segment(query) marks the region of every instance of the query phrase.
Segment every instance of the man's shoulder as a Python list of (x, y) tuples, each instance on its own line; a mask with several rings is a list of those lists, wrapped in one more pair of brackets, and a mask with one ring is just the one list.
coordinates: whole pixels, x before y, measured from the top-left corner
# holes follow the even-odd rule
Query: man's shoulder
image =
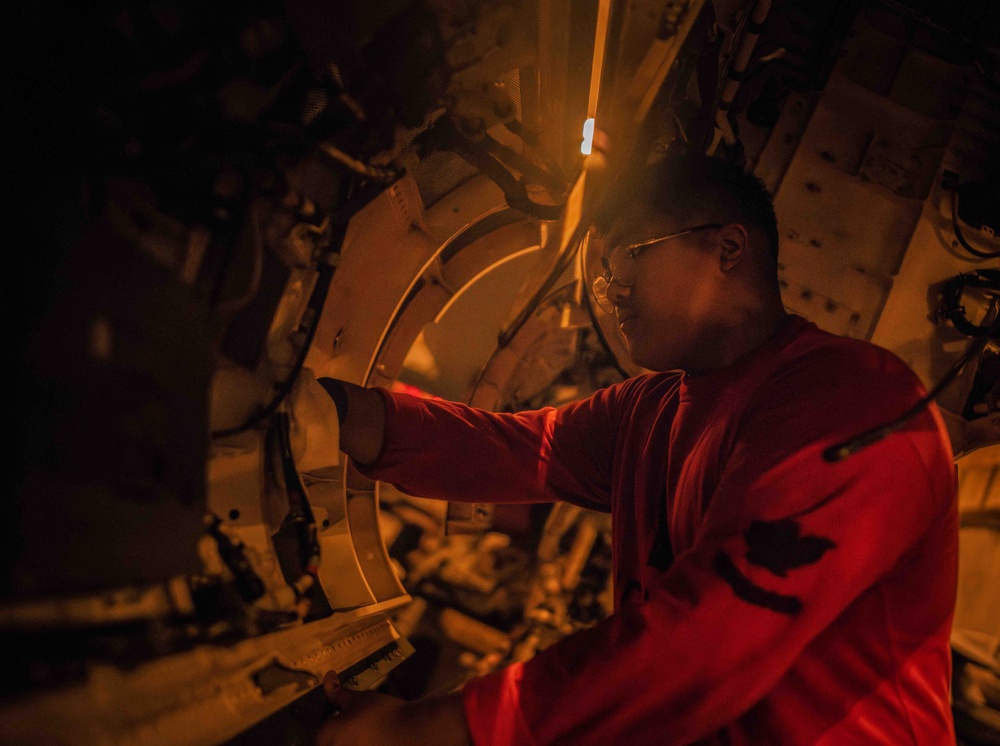
[(617, 385), (619, 396), (635, 400), (652, 398), (661, 399), (675, 395), (680, 386), (683, 376), (682, 371), (667, 371), (663, 372), (649, 372), (629, 378)]
[(682, 374), (677, 370), (667, 372), (649, 372), (636, 375), (598, 390), (589, 400), (602, 406), (618, 410), (619, 412), (654, 406), (658, 408), (676, 398), (681, 384)]
[(922, 390), (924, 384), (905, 361), (892, 351), (866, 340), (842, 336), (824, 330), (808, 321), (797, 336), (776, 356), (774, 370), (779, 374), (785, 372), (798, 377), (816, 376), (817, 385), (832, 387), (863, 384), (869, 390), (889, 389), (913, 392)]
[(814, 418), (824, 421), (835, 431), (841, 424), (847, 430), (871, 427), (894, 419), (918, 404), (927, 393), (924, 383), (901, 358), (891, 351), (868, 341), (835, 335), (808, 323), (785, 345), (772, 356), (763, 374), (754, 381), (747, 403), (748, 413), (782, 411), (797, 421)]
[(870, 430), (896, 423), (895, 431), (908, 434), (907, 438), (891, 440), (904, 450), (919, 442), (920, 457), (939, 465), (948, 461), (947, 435), (933, 402), (926, 402), (926, 388), (914, 371), (895, 353), (872, 342), (835, 335), (809, 324), (774, 356), (770, 370), (753, 392), (741, 421), (744, 426), (753, 425), (754, 434), (768, 433), (778, 440), (786, 438), (786, 451), (805, 443), (822, 442), (825, 447), (860, 436)]

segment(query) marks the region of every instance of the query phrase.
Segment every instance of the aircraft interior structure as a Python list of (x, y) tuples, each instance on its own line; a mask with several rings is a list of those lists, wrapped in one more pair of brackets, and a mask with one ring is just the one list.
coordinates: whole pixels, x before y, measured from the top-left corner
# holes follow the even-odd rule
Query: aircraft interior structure
[[(305, 744), (324, 713), (319, 683), (331, 669), (352, 689), (377, 689), (410, 699), (443, 692), (538, 650), (610, 613), (610, 518), (575, 506), (443, 504), (363, 478), (322, 428), (295, 420), (290, 405), (307, 373), (511, 412), (573, 401), (643, 371), (630, 361), (620, 330), (589, 293), (601, 261), (589, 239), (594, 212), (622, 169), (680, 147), (699, 150), (759, 175), (773, 195), (780, 231), (779, 278), (786, 308), (837, 334), (869, 340), (898, 354), (921, 378), (945, 417), (959, 477), (961, 572), (953, 638), (955, 719), (961, 745), (1000, 744), (1000, 12), (996, 3), (961, 0), (388, 0), (378, 2), (116, 0), (98, 4), (32, 4), (12, 27), (29, 47), (9, 68), (14, 127), (7, 143), (10, 215), (27, 237), (9, 310), (16, 332), (12, 474), (0, 524), (0, 744)], [(316, 401), (317, 418), (337, 418), (331, 402)]]

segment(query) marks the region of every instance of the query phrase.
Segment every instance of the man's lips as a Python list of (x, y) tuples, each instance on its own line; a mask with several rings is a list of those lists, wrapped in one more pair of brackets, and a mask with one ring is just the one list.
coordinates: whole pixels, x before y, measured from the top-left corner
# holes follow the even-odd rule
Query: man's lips
[(635, 318), (637, 314), (635, 312), (628, 310), (622, 310), (620, 309), (617, 315), (617, 320), (620, 328), (624, 326), (627, 322)]
[(618, 326), (622, 326), (627, 320), (635, 318), (635, 312), (624, 309), (618, 308)]

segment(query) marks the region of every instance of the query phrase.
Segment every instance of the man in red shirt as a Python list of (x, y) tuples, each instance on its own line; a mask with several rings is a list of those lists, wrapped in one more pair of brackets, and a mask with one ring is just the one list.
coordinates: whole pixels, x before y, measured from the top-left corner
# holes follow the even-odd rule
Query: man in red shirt
[(560, 409), (500, 414), (321, 379), (342, 415), (341, 448), (364, 473), (414, 494), (445, 499), (505, 502), (567, 501), (613, 514), (615, 610), (610, 617), (549, 647), (532, 659), (470, 681), (459, 694), (413, 702), (342, 690), (328, 677), (327, 694), (344, 711), (326, 721), (317, 736), (319, 744), (473, 744), (477, 746), (651, 744), (955, 744), (949, 698), (951, 624), (957, 573), (957, 518), (952, 454), (938, 411), (931, 404), (882, 439), (839, 461), (824, 457), (833, 446), (910, 411), (926, 393), (918, 378), (894, 355), (869, 343), (833, 336), (783, 309), (777, 277), (777, 228), (769, 195), (758, 180), (713, 158), (687, 154), (648, 165), (607, 211), (605, 270), (593, 287), (599, 304), (615, 314), (635, 363), (656, 373), (627, 380)]

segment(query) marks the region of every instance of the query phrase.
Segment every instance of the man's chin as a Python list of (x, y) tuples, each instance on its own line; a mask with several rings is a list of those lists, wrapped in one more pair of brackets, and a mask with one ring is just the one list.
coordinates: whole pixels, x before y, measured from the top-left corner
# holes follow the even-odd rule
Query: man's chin
[(636, 344), (626, 338), (626, 346), (628, 350), (629, 356), (633, 364), (649, 372), (662, 372), (674, 370), (678, 370), (680, 366), (667, 359), (669, 356), (651, 354), (649, 350), (643, 349), (642, 345)]

